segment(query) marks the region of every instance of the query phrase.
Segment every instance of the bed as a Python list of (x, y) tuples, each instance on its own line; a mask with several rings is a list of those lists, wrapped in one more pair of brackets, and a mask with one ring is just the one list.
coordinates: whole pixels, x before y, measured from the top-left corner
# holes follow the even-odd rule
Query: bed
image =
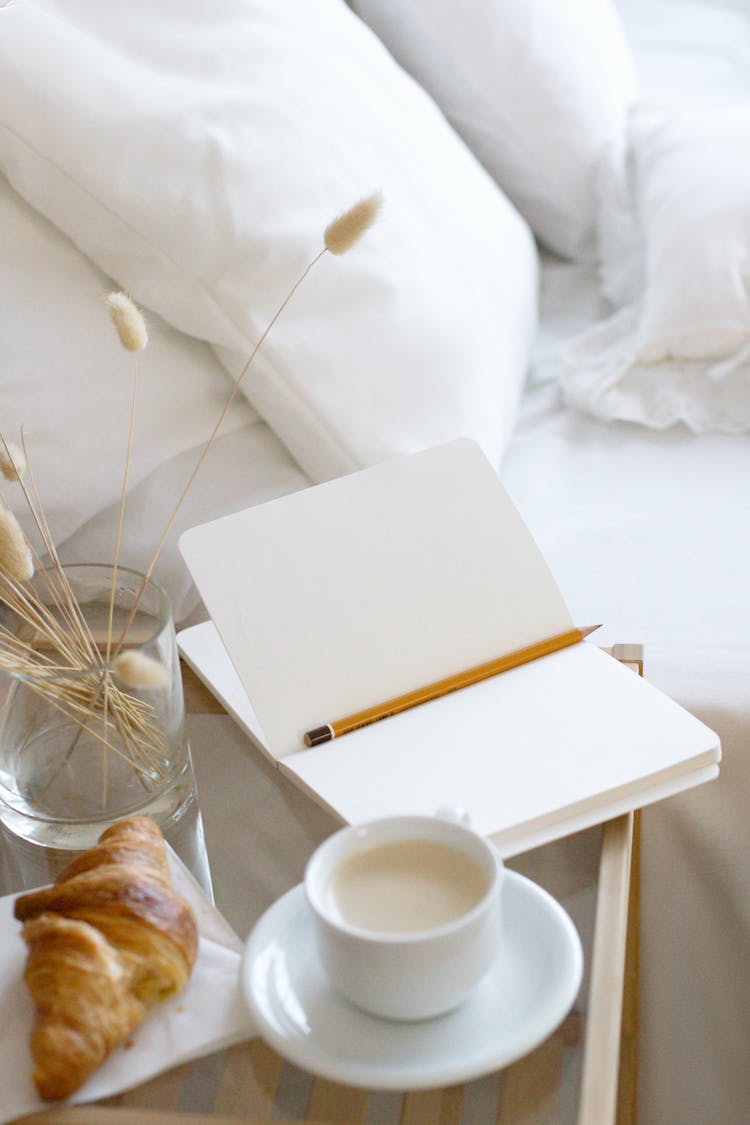
[[(449, 152), (455, 173), (430, 211), (448, 126), (410, 77), (383, 69), (376, 98), (392, 94), (399, 113), (388, 119), (389, 146), (373, 153), (371, 135), (329, 146), (347, 172), (317, 185), (312, 173), (325, 130), (309, 139), (308, 192), (300, 197), (287, 168), (293, 131), (280, 114), (251, 152), (252, 164), (271, 160), (274, 136), (283, 165), (273, 191), (251, 188), (250, 256), (260, 282), (248, 302), (242, 266), (225, 249), (245, 236), (232, 212), (211, 214), (225, 257), (179, 262), (148, 225), (162, 163), (186, 153), (164, 126), (179, 109), (186, 121), (210, 87), (186, 88), (171, 54), (164, 70), (165, 100), (145, 109), (138, 94), (105, 120), (89, 99), (127, 50), (144, 69), (157, 56), (164, 25), (110, 14), (96, 27), (112, 53), (87, 71), (90, 15), (87, 4), (0, 4), (0, 28), (9, 32), (0, 62), (2, 117), (0, 208), (5, 229), (3, 427), (14, 435), (23, 422), (64, 561), (99, 558), (114, 538), (120, 471), (110, 452), (124, 423), (130, 370), (111, 346), (97, 296), (108, 287), (127, 287), (147, 310), (151, 331), (122, 562), (142, 567), (237, 373), (247, 340), (256, 339), (274, 307), (267, 290), (305, 261), (288, 248), (326, 213), (321, 200), (341, 198), (387, 160), (389, 176), (400, 174), (417, 143), (425, 177), (392, 208), (413, 241), (407, 317), (398, 312), (394, 245), (387, 243), (388, 267), (372, 281), (354, 259), (343, 299), (332, 268), (306, 291), (287, 333), (261, 361), (249, 400), (239, 396), (176, 522), (158, 569), (181, 625), (201, 619), (202, 610), (175, 546), (181, 529), (303, 487), (316, 480), (465, 431), (480, 438), (541, 547), (577, 621), (604, 620), (600, 643), (643, 642), (649, 678), (720, 733), (724, 754), (720, 780), (649, 809), (643, 820), (640, 1119), (646, 1123), (745, 1122), (750, 1101), (750, 827), (750, 676), (748, 368), (747, 242), (741, 243), (731, 299), (737, 304), (718, 353), (733, 361), (703, 392), (718, 346), (682, 356), (679, 387), (654, 392), (657, 354), (625, 378), (611, 358), (633, 325), (621, 315), (655, 261), (633, 263), (631, 217), (599, 187), (598, 231), (609, 237), (598, 258), (568, 215), (542, 226), (540, 257), (508, 205), (498, 203), (463, 154)], [(635, 61), (633, 75), (614, 47), (623, 97), (651, 111), (737, 113), (739, 134), (750, 95), (750, 12), (742, 2), (621, 0), (617, 14)], [(422, 85), (430, 85), (429, 68), (389, 4), (354, 4)], [(113, 151), (103, 127), (122, 129), (136, 110), (162, 130), (142, 128), (154, 185), (136, 184), (129, 143)], [(357, 64), (387, 67), (385, 50), (368, 30), (338, 62), (337, 82), (354, 84)], [(344, 20), (328, 2), (313, 6), (307, 43), (293, 59), (299, 68), (324, 49), (326, 19)], [(202, 18), (196, 5), (166, 6), (178, 59), (192, 58), (191, 24)], [(295, 382), (294, 349), (322, 350), (312, 408)], [(342, 337), (355, 324), (359, 350), (340, 357), (315, 326), (333, 304)], [(229, 136), (214, 113), (204, 167), (221, 169)], [(449, 82), (441, 76), (431, 91), (457, 129), (466, 122)], [(385, 343), (369, 312), (358, 322), (357, 301), (392, 312)], [(481, 238), (455, 211), (468, 192), (484, 226)], [(502, 387), (489, 383), (477, 357), (489, 354), (503, 370)], [(681, 264), (713, 292), (709, 263), (693, 258)], [(344, 130), (352, 109), (326, 105), (326, 124)], [(449, 261), (427, 259), (430, 223)], [(299, 98), (300, 86), (287, 74), (272, 94)], [(53, 59), (69, 51), (66, 82), (56, 84)], [(528, 306), (539, 268), (539, 329)], [(61, 118), (76, 114), (67, 147), (58, 138)], [(558, 201), (567, 172), (559, 163), (550, 170)], [(466, 374), (458, 390), (444, 375), (458, 364)], [(429, 351), (410, 351), (419, 333), (433, 337)], [(461, 298), (439, 303), (459, 275)], [(642, 121), (644, 145), (658, 136), (650, 119)], [(409, 109), (420, 119), (413, 136), (402, 122)], [(179, 212), (184, 182), (166, 202)], [(427, 306), (414, 296), (420, 286), (435, 299)], [(411, 399), (412, 421), (399, 411), (402, 398)], [(403, 393), (404, 370), (419, 372)], [(241, 18), (226, 2), (221, 19)], [(102, 379), (103, 365), (123, 375)]]

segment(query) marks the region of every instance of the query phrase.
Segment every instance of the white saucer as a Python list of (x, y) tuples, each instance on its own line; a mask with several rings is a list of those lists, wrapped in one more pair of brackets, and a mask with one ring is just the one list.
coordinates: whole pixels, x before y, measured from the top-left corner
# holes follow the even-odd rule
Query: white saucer
[(580, 984), (583, 961), (580, 939), (568, 915), (552, 897), (528, 879), (506, 869), (503, 896), (503, 945), (495, 965), (460, 1009), (423, 1022), (401, 1023), (371, 1017), (348, 1003), (331, 988), (320, 967), (315, 946), (312, 917), (301, 884), (284, 895), (261, 918), (248, 939), (241, 971), (242, 989), (260, 1035), (282, 1056), (312, 1073), (352, 1086), (400, 1090), (436, 1087), (469, 1080), (507, 1065), (533, 1049), (555, 1029), (573, 1004)]

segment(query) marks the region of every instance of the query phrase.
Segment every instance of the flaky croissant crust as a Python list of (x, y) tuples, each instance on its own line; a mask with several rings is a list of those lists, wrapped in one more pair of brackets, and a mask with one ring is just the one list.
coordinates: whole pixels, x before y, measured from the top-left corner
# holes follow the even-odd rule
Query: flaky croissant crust
[(18, 897), (14, 916), (24, 923), (23, 935), (29, 950), (24, 978), (37, 1004), (30, 1044), (34, 1063), (34, 1080), (40, 1096), (48, 1101), (71, 1095), (144, 1017), (149, 1006), (183, 989), (192, 969), (198, 949), (197, 923), (190, 907), (172, 888), (163, 837), (157, 825), (147, 818), (131, 818), (109, 827), (97, 845), (65, 867), (53, 886)]

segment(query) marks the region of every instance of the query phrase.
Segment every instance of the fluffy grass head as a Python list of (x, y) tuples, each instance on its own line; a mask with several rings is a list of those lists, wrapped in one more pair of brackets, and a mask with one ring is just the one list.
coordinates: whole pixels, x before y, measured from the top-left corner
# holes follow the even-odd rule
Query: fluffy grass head
[(360, 201), (332, 221), (324, 231), (325, 248), (334, 255), (342, 255), (352, 248), (356, 243), (376, 221), (382, 205), (382, 196), (376, 193)]
[(32, 554), (23, 531), (14, 514), (8, 508), (0, 507), (0, 575), (4, 575), (16, 582), (22, 582), (30, 580), (34, 573), (34, 564)]
[(12, 442), (5, 442), (0, 439), (0, 471), (5, 479), (9, 481), (17, 481), (22, 479), (26, 472), (26, 460), (22, 450)]
[(121, 292), (113, 292), (107, 296), (106, 301), (110, 314), (123, 347), (132, 352), (143, 350), (148, 342), (148, 334), (143, 316), (132, 300), (125, 294)]
[(137, 690), (158, 690), (167, 686), (169, 678), (166, 667), (157, 660), (143, 653), (133, 650), (126, 650), (119, 654), (114, 662), (113, 669), (117, 677), (126, 687)]

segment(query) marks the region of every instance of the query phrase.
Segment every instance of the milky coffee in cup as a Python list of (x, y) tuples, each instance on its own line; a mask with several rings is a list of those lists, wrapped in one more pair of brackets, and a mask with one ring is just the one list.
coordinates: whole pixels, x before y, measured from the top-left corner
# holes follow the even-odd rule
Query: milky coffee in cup
[(346, 923), (360, 929), (386, 933), (409, 933), (442, 926), (464, 915), (478, 904), (487, 891), (489, 880), (485, 871), (463, 851), (441, 841), (421, 839), (402, 839), (383, 843), (346, 856), (333, 871), (328, 887), (328, 901), (333, 913)]

